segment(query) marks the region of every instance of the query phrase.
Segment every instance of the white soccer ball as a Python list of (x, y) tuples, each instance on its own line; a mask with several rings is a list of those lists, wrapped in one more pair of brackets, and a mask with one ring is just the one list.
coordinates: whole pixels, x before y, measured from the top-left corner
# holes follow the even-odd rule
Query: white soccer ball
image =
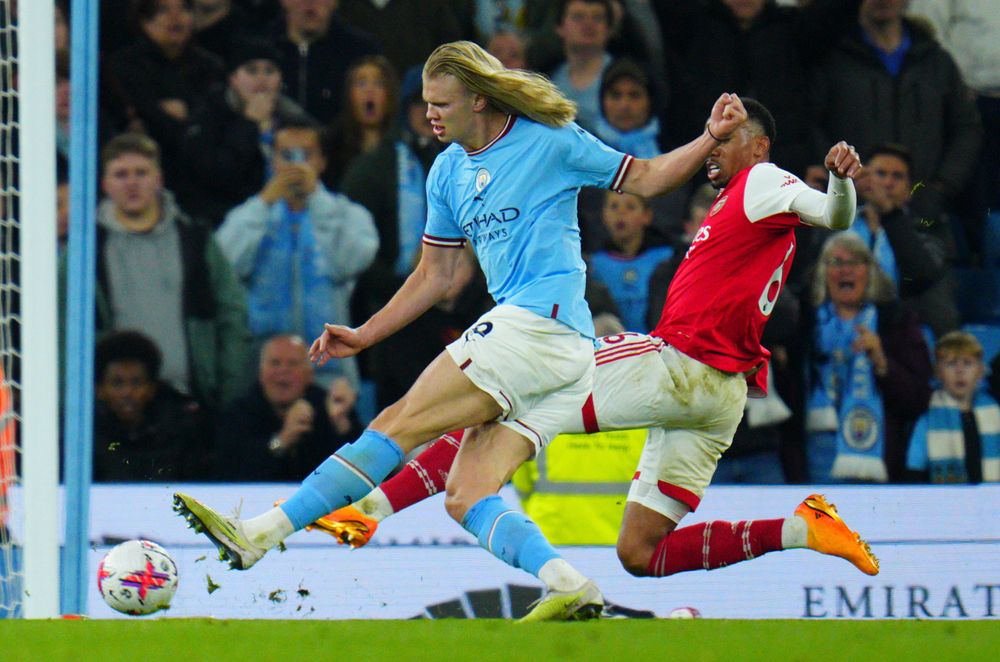
[(678, 607), (669, 612), (668, 618), (677, 619), (692, 619), (701, 617), (700, 611), (696, 608), (692, 607)]
[(176, 563), (166, 550), (157, 544), (146, 540), (130, 540), (116, 546), (107, 553), (99, 565), (97, 576), (97, 586), (106, 603), (115, 610), (130, 615), (145, 615), (168, 608), (178, 585), (178, 572)]

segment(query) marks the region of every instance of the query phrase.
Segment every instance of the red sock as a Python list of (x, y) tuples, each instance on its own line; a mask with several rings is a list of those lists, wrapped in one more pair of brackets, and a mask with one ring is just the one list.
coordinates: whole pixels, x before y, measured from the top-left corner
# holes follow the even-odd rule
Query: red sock
[(443, 490), (452, 464), (457, 453), (465, 430), (459, 430), (442, 436), (419, 455), (405, 465), (401, 471), (380, 486), (392, 507), (395, 513)]
[(783, 519), (730, 522), (722, 521), (706, 522), (675, 530), (665, 536), (657, 546), (648, 566), (649, 575), (658, 577), (671, 575), (680, 572), (699, 569), (709, 570), (752, 559), (765, 553), (782, 549), (781, 535)]

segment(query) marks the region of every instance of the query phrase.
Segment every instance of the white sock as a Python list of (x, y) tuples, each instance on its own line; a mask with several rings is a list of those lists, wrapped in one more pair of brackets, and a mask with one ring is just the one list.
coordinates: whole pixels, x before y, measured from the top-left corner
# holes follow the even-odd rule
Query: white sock
[(546, 562), (539, 570), (538, 577), (549, 589), (559, 591), (573, 591), (580, 587), (589, 580), (562, 558), (553, 558)]
[(380, 488), (376, 488), (363, 498), (353, 505), (362, 513), (378, 522), (380, 522), (394, 513), (394, 510), (384, 492)]
[(295, 531), (294, 527), (291, 521), (281, 508), (275, 507), (261, 515), (241, 522), (244, 533), (250, 542), (257, 547), (267, 550), (275, 546)]
[(781, 536), (782, 538), (782, 546), (784, 549), (803, 548), (807, 546), (807, 526), (805, 521), (797, 515), (794, 515), (783, 520)]

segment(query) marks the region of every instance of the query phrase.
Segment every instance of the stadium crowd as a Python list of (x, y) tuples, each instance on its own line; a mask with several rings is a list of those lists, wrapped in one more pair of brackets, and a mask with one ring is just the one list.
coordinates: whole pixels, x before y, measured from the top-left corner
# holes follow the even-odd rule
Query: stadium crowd
[[(765, 331), (773, 382), (769, 397), (749, 402), (734, 443), (719, 464), (716, 483), (977, 482), (1000, 481), (1000, 211), (1000, 91), (1000, 5), (991, 0), (956, 3), (939, 0), (464, 0), (107, 0), (101, 3), (100, 142), (95, 480), (296, 480), (358, 432), (375, 410), (396, 401), (429, 361), (493, 304), (471, 252), (447, 298), (396, 336), (353, 359), (311, 367), (305, 349), (326, 322), (350, 325), (365, 320), (392, 296), (418, 259), (426, 214), (424, 179), (441, 148), (424, 115), (419, 68), (436, 45), (461, 38), (478, 42), (508, 66), (545, 72), (579, 107), (578, 123), (616, 149), (647, 159), (701, 132), (705, 110), (723, 90), (758, 99), (772, 111), (779, 131), (772, 158), (814, 188), (827, 190), (823, 156), (834, 138), (856, 145), (865, 163), (857, 220), (844, 234), (802, 229), (793, 270)], [(657, 321), (671, 277), (706, 219), (725, 203), (702, 176), (681, 190), (655, 200), (585, 188), (579, 198), (580, 231), (588, 261), (588, 299), (594, 317), (616, 316), (627, 330), (647, 332)], [(65, 163), (70, 156), (68, 2), (57, 0), (57, 117), (60, 170), (60, 246), (68, 235)]]

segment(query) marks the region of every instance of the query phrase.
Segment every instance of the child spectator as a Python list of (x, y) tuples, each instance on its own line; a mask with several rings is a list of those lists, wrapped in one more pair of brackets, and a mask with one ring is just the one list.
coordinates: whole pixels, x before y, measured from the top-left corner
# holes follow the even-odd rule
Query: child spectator
[(918, 420), (911, 437), (907, 457), (907, 469), (912, 472), (911, 477), (934, 483), (975, 483), (1000, 481), (1000, 406), (980, 385), (985, 369), (983, 347), (972, 334), (961, 331), (953, 331), (942, 336), (935, 346), (935, 373), (942, 386), (931, 395), (929, 411)]
[(590, 260), (590, 270), (594, 278), (608, 287), (618, 307), (622, 322), (629, 331), (645, 332), (649, 330), (645, 319), (648, 302), (650, 276), (659, 264), (671, 258), (675, 251), (671, 246), (653, 246), (646, 230), (652, 222), (653, 213), (648, 201), (638, 196), (607, 191), (601, 217), (610, 237), (608, 248), (593, 254)]

